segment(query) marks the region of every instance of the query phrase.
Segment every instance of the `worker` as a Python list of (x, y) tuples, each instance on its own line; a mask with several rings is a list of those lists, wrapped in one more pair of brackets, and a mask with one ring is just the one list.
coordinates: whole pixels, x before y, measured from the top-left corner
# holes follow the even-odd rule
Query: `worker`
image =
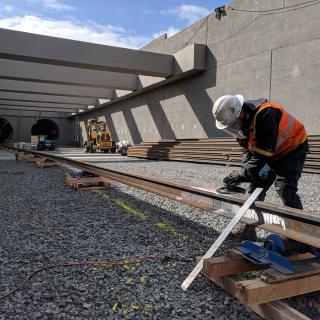
[(131, 145), (129, 141), (125, 140), (122, 140), (116, 143), (117, 152), (124, 156), (128, 155), (127, 154), (128, 149)]
[[(244, 100), (243, 96), (239, 94), (234, 96), (230, 95), (223, 96), (216, 100), (212, 110), (216, 123), (217, 128), (226, 132), (235, 137), (240, 145), (243, 149), (242, 167), (241, 171), (235, 171), (225, 177), (223, 181), (227, 187), (235, 186), (243, 182), (249, 182), (250, 184), (247, 190), (247, 194), (251, 194), (257, 186), (264, 189), (257, 200), (263, 201), (269, 188), (275, 181), (275, 188), (284, 205), (294, 208), (303, 209), (301, 201), (297, 191), (298, 180), (301, 176), (306, 156), (309, 151), (307, 137), (307, 133), (302, 123), (296, 118), (287, 112), (282, 106), (264, 99), (254, 100)], [(254, 227), (247, 226), (244, 230), (237, 232), (240, 234), (253, 234)]]

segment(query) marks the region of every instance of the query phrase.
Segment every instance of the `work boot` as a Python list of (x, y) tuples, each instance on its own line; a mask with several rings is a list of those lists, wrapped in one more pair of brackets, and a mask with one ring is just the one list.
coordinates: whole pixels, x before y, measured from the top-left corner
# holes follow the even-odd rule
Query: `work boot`
[(235, 228), (232, 232), (232, 235), (239, 240), (241, 240), (257, 241), (257, 237), (255, 229), (256, 226), (254, 225), (248, 225), (240, 222)]

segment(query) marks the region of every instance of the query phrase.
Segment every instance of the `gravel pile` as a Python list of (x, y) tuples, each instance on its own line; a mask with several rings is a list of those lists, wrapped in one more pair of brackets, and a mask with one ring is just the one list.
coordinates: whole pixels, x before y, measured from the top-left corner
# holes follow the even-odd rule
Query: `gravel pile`
[[(1, 217), (0, 234), (0, 292), (5, 293), (21, 282), (27, 274), (39, 268), (56, 262), (105, 259), (109, 260), (128, 259), (149, 255), (165, 255), (175, 257), (194, 257), (204, 254), (226, 224), (227, 220), (185, 205), (119, 184), (109, 189), (97, 192), (89, 191), (77, 192), (64, 184), (64, 169), (56, 168), (43, 170), (36, 168), (34, 164), (24, 161), (0, 161), (0, 213)], [(177, 319), (261, 319), (256, 314), (248, 310), (233, 298), (200, 275), (185, 293), (180, 288), (181, 283), (193, 268), (194, 261), (171, 260), (167, 262), (152, 261), (115, 267), (109, 266), (92, 266), (60, 268), (39, 272), (22, 288), (7, 298), (0, 300), (0, 319)], [(122, 170), (141, 173), (194, 184), (206, 182), (219, 184), (223, 176), (232, 169), (221, 167), (172, 162), (133, 161), (127, 158), (121, 158), (121, 163), (105, 164)], [(308, 302), (313, 301), (316, 307), (316, 296), (309, 295), (294, 303), (315, 320), (318, 310), (309, 307)], [(319, 184), (319, 178), (309, 175), (309, 188)], [(218, 254), (222, 254), (224, 249), (235, 244), (229, 239)], [(310, 205), (316, 207), (316, 196)]]

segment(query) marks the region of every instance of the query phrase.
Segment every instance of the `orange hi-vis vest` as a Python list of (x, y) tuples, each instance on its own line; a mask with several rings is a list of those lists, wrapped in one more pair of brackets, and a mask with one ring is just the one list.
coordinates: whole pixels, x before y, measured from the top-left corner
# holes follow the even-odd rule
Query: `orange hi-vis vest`
[[(278, 159), (292, 151), (301, 144), (307, 139), (307, 133), (302, 123), (296, 118), (290, 114), (281, 106), (271, 102), (264, 102), (258, 109), (253, 119), (252, 125), (253, 129), (250, 133), (249, 138), (247, 150), (251, 152), (256, 152), (266, 156), (270, 157), (270, 160), (274, 160)], [(255, 145), (256, 121), (256, 118), (259, 112), (268, 107), (270, 107), (281, 111), (282, 115), (279, 125), (276, 147), (274, 152), (270, 152), (259, 148)]]

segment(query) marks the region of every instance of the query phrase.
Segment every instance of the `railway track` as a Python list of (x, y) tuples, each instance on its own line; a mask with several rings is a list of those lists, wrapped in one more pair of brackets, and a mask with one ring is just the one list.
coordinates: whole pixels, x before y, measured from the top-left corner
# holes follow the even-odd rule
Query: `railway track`
[[(140, 189), (189, 205), (231, 218), (232, 218), (246, 200), (242, 197), (238, 197), (229, 195), (219, 194), (215, 190), (179, 184), (175, 182), (160, 179), (103, 167), (89, 163), (66, 158), (65, 157), (42, 152), (11, 149), (11, 151), (33, 155), (35, 157), (45, 158), (49, 160), (90, 172), (96, 175), (100, 176)], [(242, 221), (248, 224), (258, 224), (258, 227), (267, 231), (279, 234), (314, 247), (320, 248), (320, 217), (317, 213), (313, 213), (274, 204), (266, 202), (256, 201), (251, 209), (247, 212)]]
[[(259, 272), (262, 268), (248, 263), (234, 250), (229, 251), (223, 256), (204, 260), (202, 274), (235, 297), (242, 303), (249, 307), (265, 319), (270, 320), (276, 319), (287, 320), (293, 319), (306, 320), (310, 319), (285, 303), (281, 299), (319, 290), (320, 286), (320, 268), (318, 263), (310, 262), (303, 254), (292, 257), (297, 260), (306, 259), (305, 268), (300, 264), (295, 274), (286, 276), (277, 274), (271, 269), (264, 269), (264, 276), (268, 281), (259, 278), (249, 279), (243, 277), (242, 273), (254, 271)], [(183, 203), (231, 218), (236, 214), (245, 201), (245, 198), (220, 194), (214, 190), (184, 185), (173, 182), (99, 166), (89, 163), (66, 158), (62, 156), (41, 152), (11, 149), (17, 156), (26, 156), (34, 160), (44, 158), (61, 164), (88, 171), (96, 175), (100, 176)], [(265, 202), (256, 201), (241, 220), (247, 224), (258, 223), (259, 228), (282, 235), (313, 247), (320, 248), (320, 219), (319, 215), (304, 211), (281, 206)]]

